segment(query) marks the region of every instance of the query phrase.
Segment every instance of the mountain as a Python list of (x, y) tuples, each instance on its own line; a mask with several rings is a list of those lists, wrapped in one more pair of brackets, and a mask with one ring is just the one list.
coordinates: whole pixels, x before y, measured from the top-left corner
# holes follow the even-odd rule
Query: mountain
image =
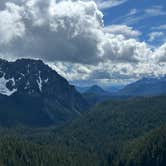
[[(99, 88), (99, 89), (103, 89), (101, 90), (111, 94), (112, 93), (114, 93), (118, 91), (124, 87), (124, 85), (118, 85), (104, 86), (101, 87), (97, 85), (93, 85)], [(85, 92), (93, 87), (94, 86), (87, 86), (83, 87), (79, 86), (76, 86), (77, 91), (81, 93), (85, 93)]]
[(166, 94), (166, 76), (161, 76), (163, 77), (146, 77), (139, 80), (126, 86), (122, 89), (118, 91), (115, 95), (122, 96), (154, 96)]
[(94, 85), (92, 86), (83, 93), (82, 94), (84, 97), (88, 102), (90, 106), (94, 106), (94, 105), (110, 98), (110, 93), (104, 90), (99, 86), (98, 85)]
[(98, 95), (104, 95), (109, 93), (107, 92), (101, 88), (101, 87), (97, 85), (94, 85), (92, 86), (83, 93), (92, 93)]
[(91, 86), (87, 87), (89, 86), (86, 87), (76, 86), (76, 90), (81, 93), (83, 93), (87, 91), (90, 87)]
[(69, 85), (67, 81), (53, 70), (47, 65), (40, 60), (23, 59), (19, 59), (14, 62), (9, 62), (4, 60), (0, 60), (0, 120), (0, 124), (11, 125), (15, 124), (24, 125), (39, 126), (43, 126), (62, 123), (72, 119), (78, 116), (88, 108), (88, 104), (81, 95), (76, 91), (74, 86)]
[(124, 88), (125, 85), (113, 85), (111, 86), (104, 86), (103, 89), (111, 94), (113, 94), (117, 92), (123, 88)]

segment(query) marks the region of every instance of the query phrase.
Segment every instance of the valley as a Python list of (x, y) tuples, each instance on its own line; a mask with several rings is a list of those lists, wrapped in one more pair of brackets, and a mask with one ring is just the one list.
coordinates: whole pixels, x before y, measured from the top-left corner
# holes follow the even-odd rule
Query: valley
[(0, 166), (166, 166), (166, 0), (40, 0), (0, 0)]
[[(145, 166), (164, 166), (166, 161), (164, 157), (166, 152), (165, 140), (166, 136), (165, 132), (166, 128), (166, 96), (148, 95), (141, 96), (136, 94), (133, 96), (113, 96), (102, 88), (96, 85), (81, 94), (62, 77), (41, 61), (23, 59), (12, 63), (1, 61), (1, 79), (6, 79), (5, 84), (0, 84), (13, 94), (7, 95), (1, 92), (0, 101), (0, 149), (2, 149), (0, 156), (0, 164), (7, 166), (16, 165), (47, 165), (52, 166), (57, 165), (70, 166), (102, 166), (139, 166), (145, 164)], [(11, 72), (15, 65), (17, 63), (17, 68), (16, 72)], [(27, 66), (31, 65), (30, 69), (27, 73)], [(27, 87), (22, 86), (27, 85), (27, 81), (30, 81)], [(21, 64), (25, 67), (18, 68)], [(12, 89), (17, 89), (14, 93)], [(126, 86), (129, 90), (130, 85)], [(144, 157), (146, 154), (146, 162)], [(40, 87), (38, 82), (41, 82)], [(44, 82), (45, 79), (49, 81)], [(122, 88), (120, 91), (124, 91)]]

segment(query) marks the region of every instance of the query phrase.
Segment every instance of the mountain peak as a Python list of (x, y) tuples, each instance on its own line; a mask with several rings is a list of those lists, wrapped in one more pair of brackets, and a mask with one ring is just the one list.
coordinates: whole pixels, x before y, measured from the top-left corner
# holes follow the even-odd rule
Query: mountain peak
[(107, 92), (101, 88), (101, 87), (97, 85), (94, 85), (90, 87), (85, 93), (89, 93), (100, 94), (101, 95), (102, 94), (106, 94)]
[(126, 86), (117, 93), (118, 95), (123, 96), (154, 96), (166, 94), (166, 76), (162, 76), (154, 77), (156, 76), (151, 76), (149, 77), (144, 77), (141, 79)]
[(45, 93), (49, 85), (56, 81), (61, 80), (66, 84), (68, 84), (66, 80), (59, 75), (47, 65), (42, 62), (41, 60), (23, 59), (18, 59), (17, 61), (11, 62), (1, 60), (0, 63), (0, 84), (1, 88), (0, 93), (5, 95), (7, 94), (4, 90), (12, 91), (14, 92), (9, 94), (11, 95), (14, 93), (30, 94), (34, 94)]
[[(55, 119), (61, 119), (61, 121), (66, 121), (66, 119), (70, 119), (74, 116), (78, 115), (83, 111), (87, 109), (88, 105), (80, 93), (77, 92), (74, 87), (70, 85), (66, 79), (62, 77), (55, 71), (47, 65), (40, 60), (20, 59), (13, 62), (11, 62), (0, 60), (0, 106), (8, 100), (12, 103), (16, 100), (18, 102), (14, 103), (15, 110), (28, 110), (24, 107), (30, 107), (29, 110), (37, 111), (44, 111), (49, 117), (55, 121)], [(15, 105), (16, 103), (25, 103), (21, 106), (19, 105)], [(6, 104), (4, 110), (8, 110), (8, 104)], [(4, 96), (4, 100), (1, 101), (2, 96)], [(10, 108), (11, 111), (14, 108)]]

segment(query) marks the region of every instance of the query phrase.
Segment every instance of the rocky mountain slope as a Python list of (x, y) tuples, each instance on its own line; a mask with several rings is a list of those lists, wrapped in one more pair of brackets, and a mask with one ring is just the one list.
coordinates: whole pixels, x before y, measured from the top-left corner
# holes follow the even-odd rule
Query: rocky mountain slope
[(88, 105), (81, 95), (76, 91), (74, 86), (69, 85), (67, 81), (48, 66), (39, 60), (21, 59), (14, 62), (9, 62), (4, 60), (0, 60), (0, 120), (0, 124), (7, 124), (11, 125), (13, 124), (36, 125), (38, 126), (43, 125), (59, 124), (67, 121), (72, 119), (76, 116), (78, 116), (85, 110), (87, 110)]

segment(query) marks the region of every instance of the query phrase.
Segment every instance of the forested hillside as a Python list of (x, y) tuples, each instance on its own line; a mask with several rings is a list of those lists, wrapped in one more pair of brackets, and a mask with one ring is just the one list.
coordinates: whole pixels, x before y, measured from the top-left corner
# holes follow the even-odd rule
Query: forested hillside
[(121, 158), (122, 159), (118, 160), (118, 165), (121, 166), (121, 165), (126, 166), (165, 166), (166, 164), (166, 126), (163, 126), (139, 138), (129, 142), (125, 145), (123, 150), (121, 153)]
[[(166, 124), (166, 97), (148, 97), (144, 98), (134, 98), (123, 100), (114, 101), (112, 100), (104, 102), (98, 105), (89, 112), (72, 122), (60, 127), (34, 129), (26, 128), (9, 129), (7, 130), (3, 128), (0, 130), (1, 138), (2, 136), (6, 137), (1, 139), (0, 150), (1, 148), (0, 158), (1, 163), (5, 165), (27, 165), (29, 161), (33, 165), (37, 164), (38, 165), (46, 165), (53, 166), (57, 163), (56, 165), (87, 166), (156, 166), (164, 166), (166, 154), (165, 155), (166, 147), (166, 127), (162, 125)], [(7, 161), (10, 157), (11, 161)]]
[(22, 140), (11, 137), (9, 138), (1, 138), (0, 141), (0, 165), (3, 166), (55, 166), (83, 166), (87, 165), (88, 166), (94, 166), (99, 165), (99, 160), (96, 155), (91, 153), (87, 151), (83, 151), (79, 150), (79, 148), (76, 149), (72, 148), (68, 149), (68, 147), (63, 145), (64, 144), (57, 144), (49, 145), (32, 143), (32, 142), (21, 139)]
[(99, 139), (100, 140), (100, 144), (104, 144), (105, 142), (118, 141), (134, 138), (149, 131), (150, 130), (160, 126), (161, 125), (166, 122), (166, 97), (145, 97), (141, 98), (132, 98), (124, 100), (112, 100), (106, 101), (96, 106), (89, 112), (83, 116), (64, 127), (63, 127), (56, 131), (56, 133), (61, 134), (67, 139), (71, 137), (76, 139), (77, 141), (84, 142), (86, 139), (86, 143), (92, 145), (96, 140), (96, 145)]

